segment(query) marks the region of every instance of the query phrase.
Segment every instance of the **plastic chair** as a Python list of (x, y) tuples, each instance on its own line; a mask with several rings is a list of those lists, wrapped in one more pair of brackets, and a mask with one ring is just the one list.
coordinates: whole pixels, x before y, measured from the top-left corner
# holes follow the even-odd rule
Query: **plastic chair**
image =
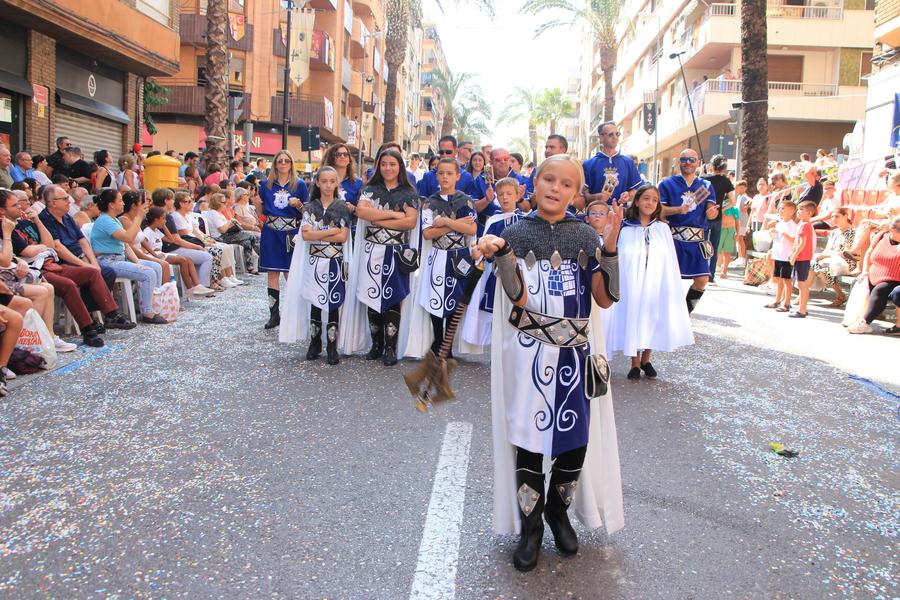
[[(124, 305), (127, 311), (126, 315), (134, 322), (137, 322), (137, 317), (135, 307), (134, 293), (135, 289), (132, 284), (132, 280), (118, 276), (115, 281), (115, 286), (119, 287), (121, 299), (124, 300)], [(119, 305), (120, 309), (124, 306), (120, 301)]]

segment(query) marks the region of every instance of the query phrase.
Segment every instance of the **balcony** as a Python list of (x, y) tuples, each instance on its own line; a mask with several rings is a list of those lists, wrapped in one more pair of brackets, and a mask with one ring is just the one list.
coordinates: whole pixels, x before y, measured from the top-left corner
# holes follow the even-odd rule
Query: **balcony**
[(361, 94), (365, 94), (362, 90), (362, 85), (363, 77), (360, 71), (356, 70), (352, 70), (351, 75), (351, 83), (349, 91), (349, 105), (352, 107), (356, 107), (360, 106), (362, 99)]
[(374, 17), (377, 25), (384, 17), (385, 11), (382, 0), (352, 0), (352, 10), (355, 15), (364, 18), (371, 16)]
[(328, 12), (334, 12), (337, 8), (337, 0), (310, 0), (307, 7)]
[[(196, 85), (171, 85), (167, 87), (169, 91), (169, 101), (163, 105), (149, 107), (150, 112), (157, 114), (166, 114), (188, 116), (205, 116), (206, 112), (205, 105), (205, 87)], [(245, 115), (250, 115), (251, 94), (243, 94), (244, 102), (242, 106)]]
[[(302, 96), (298, 98), (292, 96), (289, 101), (289, 115), (291, 127), (310, 126), (318, 126), (329, 134), (333, 134), (326, 125), (326, 108), (324, 100), (321, 96), (316, 97), (310, 96)], [(279, 123), (283, 121), (283, 96), (272, 96), (271, 101), (271, 123)]]
[(365, 57), (366, 51), (364, 44), (365, 40), (369, 33), (362, 21), (359, 17), (354, 17), (350, 44), (350, 57), (356, 59)]
[[(204, 47), (206, 46), (206, 31), (207, 27), (205, 14), (190, 14), (186, 13), (180, 15), (180, 29), (179, 31), (181, 43)], [(236, 40), (232, 37), (229, 28), (227, 47), (232, 50), (253, 51), (253, 24), (245, 24), (244, 35), (240, 40)]]

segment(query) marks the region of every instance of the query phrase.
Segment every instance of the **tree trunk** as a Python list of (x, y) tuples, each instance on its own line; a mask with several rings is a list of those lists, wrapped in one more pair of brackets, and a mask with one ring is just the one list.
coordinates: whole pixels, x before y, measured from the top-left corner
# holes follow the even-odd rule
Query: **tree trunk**
[(741, 133), (742, 178), (748, 181), (750, 189), (755, 189), (757, 179), (768, 176), (768, 109), (767, 27), (766, 20), (767, 0), (742, 0), (741, 7), (742, 99), (745, 103)]
[(454, 115), (452, 111), (449, 106), (445, 107), (445, 112), (442, 123), (441, 130), (441, 136), (451, 135), (453, 133)]
[(600, 46), (601, 70), (603, 75), (604, 83), (604, 121), (612, 121), (615, 107), (615, 98), (613, 86), (613, 76), (616, 65), (616, 48), (615, 35), (613, 31), (611, 41), (607, 34), (601, 34)]
[(537, 137), (537, 124), (530, 121), (529, 126), (529, 145), (531, 149), (532, 160), (537, 166), (537, 146), (538, 142)]
[(408, 0), (386, 0), (386, 15), (387, 27), (385, 53), (385, 57), (389, 70), (384, 102), (385, 116), (383, 134), (383, 141), (393, 141), (397, 138), (396, 125), (396, 110), (398, 86), (398, 75), (407, 52), (409, 23), (410, 17)]
[(207, 41), (206, 64), (205, 107), (206, 112), (205, 125), (207, 136), (215, 136), (211, 141), (208, 137), (206, 144), (206, 157), (208, 162), (224, 166), (225, 156), (225, 149), (227, 145), (227, 108), (228, 104), (227, 93), (227, 42), (228, 28), (226, 0), (209, 0), (207, 7)]

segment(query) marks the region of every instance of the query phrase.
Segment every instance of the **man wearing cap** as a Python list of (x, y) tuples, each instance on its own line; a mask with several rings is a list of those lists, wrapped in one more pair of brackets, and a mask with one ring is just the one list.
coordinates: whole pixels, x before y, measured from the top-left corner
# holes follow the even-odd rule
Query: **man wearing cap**
[(585, 202), (589, 203), (595, 200), (601, 200), (610, 204), (612, 200), (618, 200), (621, 204), (626, 204), (630, 197), (630, 193), (641, 185), (642, 180), (632, 159), (619, 153), (617, 149), (620, 141), (620, 133), (614, 121), (608, 121), (601, 124), (598, 129), (602, 146), (601, 150), (593, 157), (584, 162), (585, 182), (589, 193), (585, 195)]

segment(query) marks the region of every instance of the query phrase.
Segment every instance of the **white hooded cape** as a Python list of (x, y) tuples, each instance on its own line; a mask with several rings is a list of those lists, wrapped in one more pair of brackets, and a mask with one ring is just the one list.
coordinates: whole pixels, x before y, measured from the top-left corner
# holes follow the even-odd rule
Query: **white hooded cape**
[[(608, 390), (606, 395), (590, 400), (589, 441), (572, 508), (577, 519), (588, 528), (604, 527), (609, 535), (624, 527), (623, 501), (615, 422), (611, 394)], [(519, 508), (516, 496), (515, 461), (515, 448), (509, 441), (507, 432), (506, 399), (503, 382), (503, 335), (511, 335), (515, 328), (506, 321), (513, 305), (499, 283), (496, 287), (492, 329), (491, 360), (491, 392), (494, 466), (493, 503), (493, 531), (502, 535), (518, 534), (520, 530)], [(594, 302), (590, 319), (590, 343), (592, 348), (605, 348), (599, 307)], [(545, 472), (549, 472), (549, 457), (545, 457)]]
[[(620, 301), (603, 312), (603, 324), (606, 337), (608, 357), (620, 351), (627, 356), (635, 356), (642, 350), (672, 351), (680, 347), (693, 344), (694, 340), (676, 253), (670, 229), (665, 223), (657, 221), (646, 227), (634, 225), (623, 227), (618, 238)], [(645, 237), (649, 235), (649, 246)]]

